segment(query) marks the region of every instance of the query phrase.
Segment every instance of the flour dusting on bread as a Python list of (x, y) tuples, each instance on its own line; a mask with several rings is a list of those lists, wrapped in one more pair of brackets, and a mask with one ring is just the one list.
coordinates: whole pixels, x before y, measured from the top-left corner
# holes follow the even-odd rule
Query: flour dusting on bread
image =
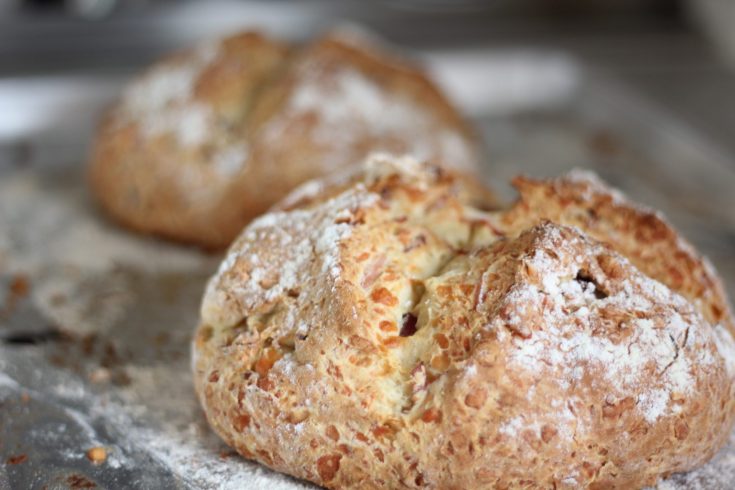
[[(567, 254), (566, 245), (559, 246), (561, 239), (557, 238), (540, 245), (545, 252), (538, 252), (526, 264), (542, 278), (539, 284), (529, 284), (512, 292), (507, 300), (518, 306), (543, 312), (543, 325), (531, 332), (528, 339), (517, 337), (513, 342), (517, 350), (510, 354), (523, 368), (536, 369), (554, 378), (562, 390), (580, 382), (593, 371), (606, 388), (606, 402), (611, 404), (630, 396), (636, 398), (636, 405), (650, 424), (668, 412), (677, 413), (680, 407), (675, 402), (678, 396), (685, 396), (693, 390), (695, 381), (690, 372), (694, 363), (701, 368), (716, 363), (712, 351), (705, 346), (713, 342), (712, 334), (696, 327), (705, 321), (685, 300), (658, 283), (640, 274), (634, 273), (627, 277), (611, 291), (609, 283), (605, 293), (587, 278), (580, 278), (580, 271), (586, 268), (579, 251), (569, 254), (574, 259), (565, 264), (559, 260), (559, 254)], [(600, 326), (611, 321), (619, 322), (615, 327), (622, 332), (621, 339), (611, 338)], [(652, 317), (644, 312), (653, 310), (658, 303), (675, 304), (678, 311), (663, 311)], [(640, 394), (643, 386), (650, 386), (655, 378), (659, 387)], [(514, 317), (508, 323), (522, 323), (528, 319)], [(604, 253), (604, 249), (593, 250), (587, 253)], [(684, 354), (683, 343), (691, 350)]]
[(155, 67), (125, 91), (121, 107), (123, 114), (130, 120), (139, 120), (145, 134), (153, 136), (169, 133), (173, 134), (183, 146), (193, 146), (205, 142), (214, 123), (212, 109), (204, 102), (195, 100), (194, 92), (197, 81), (203, 72), (218, 56), (219, 45), (215, 43), (207, 43), (199, 47), (185, 59), (173, 59), (166, 63)]
[[(350, 68), (338, 69), (326, 78), (318, 61), (302, 66), (301, 79), (289, 100), (288, 109), (294, 118), (307, 117), (316, 117), (319, 122), (313, 134), (316, 141), (326, 146), (334, 146), (334, 155), (327, 156), (335, 167), (344, 160), (344, 154), (350, 152), (365, 139), (369, 138), (378, 142), (396, 140), (407, 143), (402, 150), (421, 161), (438, 155), (449, 165), (462, 165), (473, 160), (465, 140), (457, 131), (449, 128), (440, 129), (436, 117), (407, 95), (392, 91), (392, 87), (383, 86), (360, 71)], [(273, 125), (271, 137), (275, 142), (279, 137), (279, 126)], [(382, 150), (378, 145), (374, 150)], [(385, 146), (383, 150), (391, 150)]]
[[(289, 212), (275, 212), (267, 214), (253, 222), (238, 242), (246, 246), (244, 250), (234, 245), (222, 264), (218, 273), (210, 282), (202, 309), (204, 319), (212, 325), (226, 327), (241, 319), (232, 316), (223, 326), (221, 319), (221, 310), (229, 311), (242, 308), (256, 308), (253, 299), (262, 298), (266, 303), (273, 302), (307, 282), (306, 277), (315, 261), (321, 261), (321, 271), (337, 280), (339, 275), (339, 247), (341, 240), (349, 235), (352, 226), (342, 220), (351, 210), (370, 206), (378, 199), (376, 195), (358, 189), (354, 192), (347, 192), (313, 210), (300, 210)], [(267, 243), (274, 248), (275, 256), (266, 258), (257, 253), (250, 253), (249, 243), (256, 244)], [(230, 293), (224, 298), (218, 293), (223, 281), (232, 288)], [(230, 281), (231, 274), (236, 274), (236, 281)], [(286, 249), (290, 250), (287, 255), (279, 252)], [(212, 317), (211, 312), (219, 312)]]

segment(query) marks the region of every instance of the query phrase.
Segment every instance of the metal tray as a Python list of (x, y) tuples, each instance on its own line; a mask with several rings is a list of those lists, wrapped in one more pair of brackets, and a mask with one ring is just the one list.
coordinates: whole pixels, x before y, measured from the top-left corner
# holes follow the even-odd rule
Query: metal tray
[[(90, 74), (68, 77), (15, 79), (0, 81), (0, 488), (262, 488), (275, 489), (314, 488), (237, 457), (208, 429), (194, 397), (190, 379), (189, 346), (205, 281), (220, 259), (200, 251), (131, 234), (100, 217), (86, 190), (82, 165), (94, 120), (124, 82), (126, 75), (102, 76)], [(638, 200), (663, 210), (678, 228), (714, 261), (732, 291), (735, 286), (735, 164), (705, 139), (603, 74), (591, 73), (561, 53), (510, 50), (480, 51), (425, 53), (425, 60), (450, 93), (477, 122), (488, 148), (487, 178), (504, 196), (513, 197), (506, 180), (514, 174), (555, 175), (573, 167), (591, 168)], [(730, 489), (735, 481), (735, 438), (704, 468), (660, 482), (659, 489)], [(107, 461), (96, 465), (85, 456), (88, 449), (100, 446), (107, 449)]]

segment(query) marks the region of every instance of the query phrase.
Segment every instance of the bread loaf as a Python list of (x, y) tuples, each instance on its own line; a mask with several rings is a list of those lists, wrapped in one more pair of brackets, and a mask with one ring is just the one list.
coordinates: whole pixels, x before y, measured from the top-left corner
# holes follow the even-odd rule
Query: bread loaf
[(551, 181), (517, 180), (521, 198), (509, 209), (489, 212), (475, 207), (460, 178), (409, 159), (374, 157), (355, 180), (336, 186), (307, 184), (315, 192), (299, 191), (290, 204), (257, 219), (242, 232), (207, 287), (193, 350), (195, 387), (211, 427), (239, 453), (274, 469), (331, 488), (610, 488), (631, 489), (653, 484), (661, 477), (702, 465), (725, 441), (733, 424), (735, 360), (731, 312), (715, 272), (659, 215), (633, 204), (589, 174), (575, 173)]
[(90, 185), (102, 206), (112, 217), (134, 229), (214, 249), (226, 247), (245, 225), (305, 180), (340, 172), (362, 161), (372, 151), (404, 152), (472, 174), (478, 174), (479, 146), (470, 128), (423, 71), (356, 36), (332, 34), (298, 50), (251, 32), (202, 45), (159, 62), (127, 87), (119, 102), (108, 112), (95, 138), (90, 165)]

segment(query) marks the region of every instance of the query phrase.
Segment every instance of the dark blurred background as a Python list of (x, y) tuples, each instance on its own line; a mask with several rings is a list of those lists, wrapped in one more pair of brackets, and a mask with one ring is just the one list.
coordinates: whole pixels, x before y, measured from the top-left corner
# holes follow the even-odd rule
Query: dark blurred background
[(614, 63), (656, 61), (655, 57), (646, 57), (649, 48), (687, 55), (697, 44), (693, 37), (710, 39), (727, 53), (731, 14), (735, 9), (730, 0), (346, 0), (324, 1), (314, 0), (210, 1), (162, 0), (0, 0), (0, 75), (67, 70), (89, 66), (119, 68), (124, 65), (132, 66), (152, 60), (163, 52), (199, 39), (246, 27), (258, 27), (298, 41), (340, 21), (356, 22), (374, 30), (395, 43), (421, 48), (517, 43), (560, 46)]

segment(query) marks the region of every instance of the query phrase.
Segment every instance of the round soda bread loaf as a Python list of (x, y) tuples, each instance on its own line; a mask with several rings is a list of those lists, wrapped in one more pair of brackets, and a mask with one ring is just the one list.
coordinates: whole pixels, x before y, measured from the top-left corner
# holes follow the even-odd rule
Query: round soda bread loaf
[(251, 219), (258, 216), (300, 183), (361, 162), (371, 151), (406, 152), (471, 173), (477, 171), (478, 144), (468, 125), (421, 70), (383, 52), (363, 36), (333, 33), (299, 50), (254, 33), (243, 33), (186, 51), (158, 63), (131, 84), (101, 124), (93, 146), (90, 165), (91, 186), (101, 205), (115, 218), (134, 229), (212, 248), (225, 248)]
[(240, 454), (282, 472), (332, 488), (609, 488), (632, 489), (655, 483), (660, 477), (698, 467), (726, 442), (734, 417), (735, 348), (730, 310), (715, 272), (658, 214), (634, 205), (587, 173), (574, 173), (551, 181), (517, 180), (521, 198), (508, 210), (486, 212), (472, 205), (472, 196), (451, 173), (410, 160), (376, 156), (367, 163), (359, 177), (336, 185), (306, 185), (283, 207), (258, 218), (242, 232), (206, 289), (192, 353), (195, 387), (210, 424)]

